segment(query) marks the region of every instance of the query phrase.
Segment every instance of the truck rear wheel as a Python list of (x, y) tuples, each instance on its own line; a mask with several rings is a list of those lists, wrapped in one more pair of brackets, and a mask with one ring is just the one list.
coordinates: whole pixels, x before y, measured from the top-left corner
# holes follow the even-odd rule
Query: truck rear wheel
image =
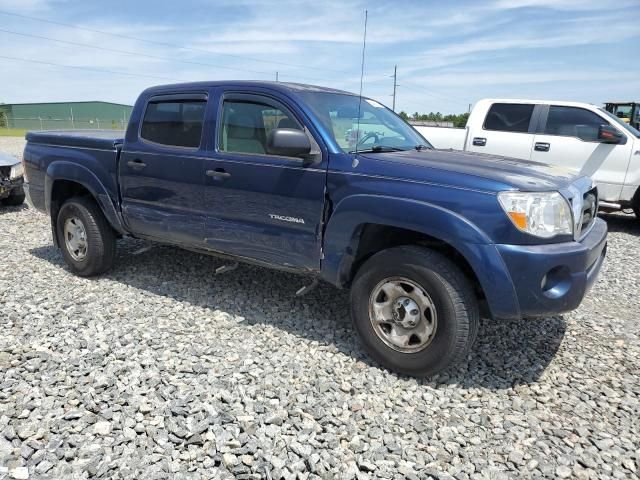
[(66, 201), (59, 210), (56, 225), (57, 235), (63, 256), (70, 269), (76, 274), (82, 276), (91, 276), (103, 273), (110, 269), (113, 264), (115, 256), (116, 240), (114, 232), (97, 205), (92, 199), (85, 197), (76, 197)]
[(399, 373), (421, 377), (436, 374), (462, 358), (469, 352), (477, 334), (479, 323), (479, 309), (471, 284), (458, 267), (438, 252), (417, 246), (401, 246), (379, 252), (366, 261), (359, 270), (354, 280), (351, 291), (351, 309), (352, 321), (368, 353), (380, 364)]

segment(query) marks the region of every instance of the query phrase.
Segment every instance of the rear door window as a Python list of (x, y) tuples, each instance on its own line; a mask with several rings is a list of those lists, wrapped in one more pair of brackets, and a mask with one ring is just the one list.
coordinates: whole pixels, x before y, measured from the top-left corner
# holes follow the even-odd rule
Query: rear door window
[(519, 104), (497, 103), (492, 105), (487, 114), (483, 127), (486, 130), (490, 130), (521, 133), (527, 133), (528, 131), (535, 105), (531, 104)]
[(142, 124), (140, 137), (148, 141), (169, 146), (196, 148), (200, 147), (206, 102), (202, 100), (173, 100), (171, 101), (151, 101), (147, 106)]
[(610, 125), (609, 122), (598, 115), (588, 110), (578, 107), (550, 106), (544, 134), (572, 137), (576, 137), (584, 141), (598, 141), (598, 133), (600, 125)]

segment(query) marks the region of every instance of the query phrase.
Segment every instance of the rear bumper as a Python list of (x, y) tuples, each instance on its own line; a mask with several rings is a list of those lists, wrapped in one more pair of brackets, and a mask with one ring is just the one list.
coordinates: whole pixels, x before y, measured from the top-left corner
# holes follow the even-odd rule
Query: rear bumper
[(531, 246), (517, 245), (496, 245), (497, 250), (502, 259), (512, 281), (519, 311), (505, 316), (534, 316), (551, 315), (569, 311), (577, 308), (597, 277), (606, 255), (607, 224), (601, 219), (597, 218), (590, 232), (579, 242), (572, 242)]

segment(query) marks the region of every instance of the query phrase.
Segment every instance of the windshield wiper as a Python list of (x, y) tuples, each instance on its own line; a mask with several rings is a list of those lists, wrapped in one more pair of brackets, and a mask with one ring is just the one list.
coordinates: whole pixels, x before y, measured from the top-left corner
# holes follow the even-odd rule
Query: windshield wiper
[(419, 144), (414, 147), (417, 151), (420, 151), (424, 149), (431, 149), (432, 147), (428, 145), (423, 144)]
[(368, 148), (349, 151), (350, 154), (357, 153), (370, 153), (391, 152), (405, 151), (408, 149), (403, 148), (393, 147), (389, 146), (378, 145)]

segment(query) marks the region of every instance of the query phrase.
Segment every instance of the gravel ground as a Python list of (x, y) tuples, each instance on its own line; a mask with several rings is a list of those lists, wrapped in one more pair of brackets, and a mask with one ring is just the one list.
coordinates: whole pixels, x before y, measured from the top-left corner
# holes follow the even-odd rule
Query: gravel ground
[[(348, 295), (324, 284), (304, 298), (293, 297), (302, 280), (294, 276), (250, 266), (217, 276), (212, 273), (220, 260), (160, 245), (141, 252), (142, 241), (121, 240), (115, 270), (97, 279), (84, 279), (70, 275), (52, 244), (48, 218), (25, 207), (0, 210), (0, 400), (0, 478), (333, 478), (514, 478), (518, 477), (583, 478), (637, 478), (640, 467), (639, 280), (640, 223), (625, 215), (607, 215), (611, 231), (608, 258), (598, 281), (579, 310), (561, 317), (512, 322), (483, 321), (478, 342), (466, 362), (440, 376), (422, 381), (397, 376), (374, 365), (362, 352), (348, 319)], [(0, 137), (0, 149), (18, 155), (21, 142)]]

